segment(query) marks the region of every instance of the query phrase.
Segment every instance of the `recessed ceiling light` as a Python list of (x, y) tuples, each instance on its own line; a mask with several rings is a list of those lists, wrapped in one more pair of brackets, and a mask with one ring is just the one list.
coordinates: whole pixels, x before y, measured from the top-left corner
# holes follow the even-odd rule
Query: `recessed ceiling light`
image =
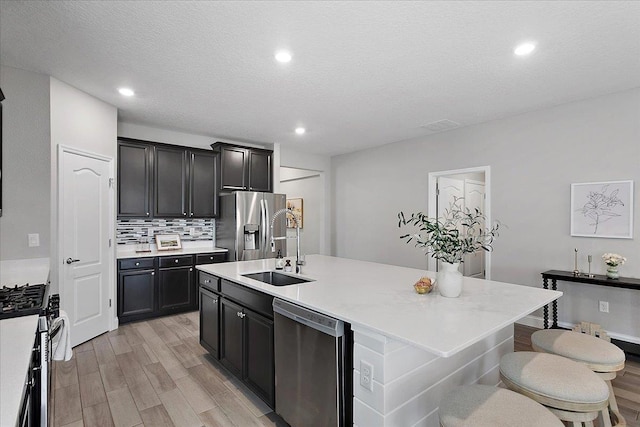
[(122, 87), (124, 88), (119, 88), (118, 91), (121, 95), (129, 97), (133, 96), (135, 93), (132, 89)]
[(295, 129), (295, 133), (299, 135), (303, 135), (306, 131), (306, 129), (302, 127), (299, 127)]
[(515, 49), (513, 54), (520, 56), (524, 56), (529, 54), (532, 53), (536, 46), (532, 43), (529, 42), (518, 45)]
[(291, 61), (292, 57), (291, 53), (287, 51), (280, 51), (276, 52), (275, 57), (277, 61), (283, 63), (287, 63)]

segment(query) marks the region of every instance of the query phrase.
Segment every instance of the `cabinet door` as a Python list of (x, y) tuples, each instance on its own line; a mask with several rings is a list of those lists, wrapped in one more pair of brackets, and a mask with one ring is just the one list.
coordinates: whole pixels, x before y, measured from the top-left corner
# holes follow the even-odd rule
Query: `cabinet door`
[(209, 152), (192, 151), (190, 154), (190, 183), (189, 206), (189, 216), (196, 218), (214, 218), (217, 214), (217, 199), (218, 193), (216, 179), (216, 154)]
[(131, 270), (133, 271), (120, 272), (118, 276), (118, 303), (117, 312), (119, 317), (123, 317), (143, 314), (147, 313), (152, 314), (155, 309), (155, 274), (153, 270)]
[(271, 172), (272, 168), (271, 162), (272, 156), (271, 152), (267, 152), (254, 150), (249, 150), (248, 157), (248, 172), (249, 190), (253, 191), (272, 192), (272, 176)]
[(220, 308), (220, 360), (225, 367), (238, 377), (242, 378), (243, 368), (243, 320), (240, 314), (243, 314), (243, 308), (240, 306), (222, 297)]
[(209, 353), (217, 359), (220, 357), (219, 352), (219, 296), (200, 287), (200, 344), (209, 351)]
[(118, 144), (118, 191), (117, 195), (118, 199), (118, 217), (151, 217), (152, 176), (151, 167), (152, 163), (152, 146), (147, 144), (130, 143), (120, 141)]
[(224, 146), (220, 148), (220, 190), (247, 190), (247, 184), (245, 178), (245, 171), (247, 160), (247, 150), (245, 149), (231, 146)]
[(274, 328), (273, 321), (250, 310), (245, 309), (245, 315), (244, 319), (245, 327), (245, 357), (246, 359), (244, 379), (246, 383), (272, 407), (274, 406), (275, 387), (274, 376)]
[(185, 309), (190, 307), (195, 296), (192, 295), (193, 291), (193, 267), (181, 267), (177, 268), (160, 269), (158, 276), (159, 300), (159, 310), (172, 310)]
[(177, 149), (162, 147), (155, 147), (155, 191), (154, 216), (168, 218), (187, 217), (187, 152), (183, 149)]

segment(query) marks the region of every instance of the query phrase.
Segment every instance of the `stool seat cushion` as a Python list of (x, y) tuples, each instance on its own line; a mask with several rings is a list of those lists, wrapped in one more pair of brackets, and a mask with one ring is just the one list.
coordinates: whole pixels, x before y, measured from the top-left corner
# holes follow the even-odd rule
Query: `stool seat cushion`
[(564, 402), (580, 404), (597, 404), (607, 401), (609, 397), (609, 389), (604, 380), (584, 365), (557, 355), (533, 352), (515, 352), (504, 355), (500, 362), (500, 373), (507, 379), (523, 389), (545, 397)]
[(469, 385), (455, 388), (445, 395), (440, 404), (439, 413), (441, 425), (447, 427), (562, 427), (563, 423), (544, 406), (524, 396), (506, 389), (481, 385)]
[(623, 351), (615, 345), (594, 336), (572, 331), (553, 329), (547, 329), (534, 332), (531, 337), (533, 347), (547, 353), (555, 354), (566, 357), (579, 362), (594, 365), (599, 365), (601, 369), (593, 369), (600, 371), (608, 366), (613, 370), (620, 370), (624, 365), (625, 359), (625, 355)]

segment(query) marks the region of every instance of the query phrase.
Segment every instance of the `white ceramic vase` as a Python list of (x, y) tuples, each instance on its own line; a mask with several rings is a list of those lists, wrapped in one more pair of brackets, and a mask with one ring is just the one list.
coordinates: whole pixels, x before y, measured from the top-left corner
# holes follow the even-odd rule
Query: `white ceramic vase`
[(458, 269), (460, 263), (451, 263), (441, 262), (439, 270), (437, 274), (437, 286), (442, 297), (454, 298), (458, 297), (462, 291), (463, 274)]

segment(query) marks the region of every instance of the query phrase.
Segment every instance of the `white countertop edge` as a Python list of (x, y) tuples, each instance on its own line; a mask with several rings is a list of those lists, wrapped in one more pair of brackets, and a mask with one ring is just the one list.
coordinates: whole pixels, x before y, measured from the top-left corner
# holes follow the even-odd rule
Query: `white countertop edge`
[(0, 320), (0, 377), (2, 384), (0, 391), (0, 426), (15, 426), (19, 415), (25, 383), (31, 359), (31, 355), (38, 323), (39, 315), (30, 315)]
[[(464, 349), (525, 317), (532, 312), (550, 303), (564, 294), (559, 291), (544, 290), (548, 296), (543, 301), (533, 305), (531, 309), (505, 319), (471, 339), (451, 348), (444, 349), (437, 346), (431, 346), (424, 343), (414, 341), (407, 337), (389, 330), (376, 327), (362, 322), (355, 318), (343, 313), (337, 313), (323, 307), (319, 307), (301, 300), (289, 297), (281, 289), (286, 288), (292, 289), (299, 286), (303, 286), (307, 284), (294, 285), (279, 287), (241, 276), (241, 274), (248, 274), (273, 269), (267, 268), (267, 263), (271, 264), (274, 260), (263, 260), (263, 267), (249, 268), (239, 273), (229, 274), (218, 271), (212, 272), (211, 268), (218, 270), (224, 264), (204, 265), (196, 266), (197, 269), (240, 284), (301, 306), (330, 316), (349, 323), (369, 330), (424, 350), (441, 357), (450, 357)], [(405, 268), (395, 266), (364, 261), (349, 260), (342, 258), (338, 259), (359, 263), (381, 265), (401, 269)], [(310, 275), (305, 275), (303, 266), (303, 274), (281, 273), (316, 281), (320, 281)], [(494, 282), (502, 285), (515, 286), (543, 291), (541, 288), (535, 288), (522, 285)], [(423, 276), (435, 276), (435, 272), (421, 272)], [(420, 297), (429, 297), (429, 293)]]
[[(210, 246), (199, 246), (195, 247), (188, 247), (176, 250), (161, 250), (153, 249), (149, 252), (136, 252), (134, 248), (128, 249), (122, 249), (118, 248), (116, 255), (117, 259), (139, 258), (163, 256), (187, 255), (191, 254), (210, 253), (225, 253), (229, 251), (227, 249)], [(126, 245), (130, 247), (135, 245)]]

